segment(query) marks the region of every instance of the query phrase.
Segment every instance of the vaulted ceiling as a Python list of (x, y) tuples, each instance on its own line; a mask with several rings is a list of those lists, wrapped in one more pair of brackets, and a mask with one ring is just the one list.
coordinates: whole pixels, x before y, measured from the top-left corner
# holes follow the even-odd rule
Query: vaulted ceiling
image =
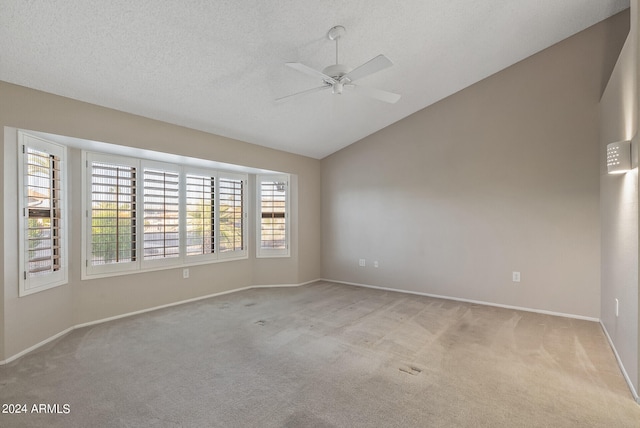
[[(46, 1), (0, 0), (0, 80), (252, 143), (317, 158), (324, 157), (364, 137), (629, 7), (629, 0), (312, 0), (186, 0), (178, 2), (167, 0), (74, 0)], [(402, 95), (397, 103), (389, 104), (346, 91), (340, 96), (324, 90), (276, 103), (274, 99), (321, 85), (322, 81), (285, 66), (285, 62), (300, 62), (318, 70), (335, 63), (335, 44), (327, 38), (327, 31), (336, 24), (346, 27), (346, 33), (340, 40), (340, 62), (355, 67), (382, 53), (395, 64), (358, 82)]]

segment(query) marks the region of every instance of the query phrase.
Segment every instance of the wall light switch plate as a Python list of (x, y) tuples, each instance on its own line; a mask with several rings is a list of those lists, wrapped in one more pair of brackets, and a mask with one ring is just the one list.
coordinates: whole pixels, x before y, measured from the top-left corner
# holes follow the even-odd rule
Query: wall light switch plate
[(521, 279), (520, 272), (514, 272), (516, 271), (512, 272), (512, 281), (515, 282), (520, 282)]
[(359, 266), (361, 267), (365, 267), (366, 265), (366, 260), (364, 259), (359, 259)]

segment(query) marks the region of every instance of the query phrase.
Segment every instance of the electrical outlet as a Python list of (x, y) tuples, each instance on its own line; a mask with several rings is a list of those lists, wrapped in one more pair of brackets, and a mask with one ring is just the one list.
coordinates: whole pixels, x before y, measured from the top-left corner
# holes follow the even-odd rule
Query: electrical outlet
[(359, 266), (361, 267), (365, 267), (366, 265), (366, 260), (364, 259), (359, 259)]
[(374, 268), (379, 268), (379, 263), (378, 261), (374, 261)]
[(516, 271), (512, 272), (512, 281), (515, 282), (519, 282), (521, 281), (521, 277), (520, 272), (514, 272)]
[(189, 270), (190, 269), (186, 268), (184, 269), (183, 270), (183, 279), (188, 279), (190, 274)]

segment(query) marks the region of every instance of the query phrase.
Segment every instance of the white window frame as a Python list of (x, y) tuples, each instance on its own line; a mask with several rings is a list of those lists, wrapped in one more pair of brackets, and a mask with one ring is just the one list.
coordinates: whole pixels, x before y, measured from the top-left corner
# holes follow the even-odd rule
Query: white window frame
[[(255, 182), (256, 204), (255, 203), (256, 221), (256, 258), (290, 257), (290, 239), (291, 231), (290, 222), (291, 215), (290, 211), (291, 189), (291, 184), (290, 175), (286, 174), (257, 174)], [(281, 249), (262, 247), (262, 238), (261, 234), (262, 226), (262, 181), (276, 181), (285, 183), (285, 248)]]
[[(19, 265), (22, 271), (19, 276), (19, 297), (25, 296), (63, 285), (68, 283), (68, 219), (69, 213), (68, 209), (69, 189), (67, 183), (67, 148), (63, 146), (29, 134), (19, 130), (18, 135), (18, 200), (19, 236), (18, 251)], [(60, 268), (56, 271), (45, 275), (30, 277), (28, 273), (28, 245), (26, 245), (28, 229), (28, 198), (27, 183), (25, 183), (25, 168), (27, 148), (32, 148), (57, 157), (61, 165), (60, 170), (60, 207), (61, 217), (59, 221), (60, 241), (59, 249), (60, 253)]]
[[(81, 277), (83, 280), (157, 270), (242, 259), (248, 258), (248, 240), (247, 229), (248, 207), (247, 201), (248, 187), (248, 174), (219, 171), (214, 169), (193, 167), (188, 165), (179, 165), (124, 156), (82, 150), (82, 159), (84, 170), (82, 182), (82, 222), (82, 261)], [(136, 261), (91, 266), (92, 250), (91, 207), (91, 178), (93, 161), (136, 167)], [(175, 172), (179, 174), (179, 256), (144, 261), (144, 172), (145, 168)], [(214, 226), (215, 247), (212, 254), (186, 256), (186, 218), (187, 214), (186, 199), (186, 175), (198, 175), (211, 177), (215, 179)], [(220, 252), (220, 199), (219, 184), (224, 178), (242, 181), (243, 190), (242, 197), (242, 224), (243, 248), (233, 251)]]

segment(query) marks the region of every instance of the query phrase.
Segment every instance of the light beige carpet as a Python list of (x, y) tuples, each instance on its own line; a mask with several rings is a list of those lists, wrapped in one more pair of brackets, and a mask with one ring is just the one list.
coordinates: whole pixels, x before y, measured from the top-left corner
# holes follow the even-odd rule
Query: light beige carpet
[(0, 403), (49, 404), (68, 405), (69, 414), (0, 414), (1, 427), (618, 427), (640, 427), (640, 406), (634, 402), (598, 323), (321, 282), (302, 287), (245, 291), (80, 329), (0, 369)]

